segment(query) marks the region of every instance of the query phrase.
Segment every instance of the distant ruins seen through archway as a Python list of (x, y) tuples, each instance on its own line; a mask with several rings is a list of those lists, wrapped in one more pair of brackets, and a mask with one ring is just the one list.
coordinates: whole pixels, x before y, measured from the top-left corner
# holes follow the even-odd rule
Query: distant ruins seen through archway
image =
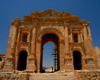
[(59, 61), (59, 42), (58, 41), (59, 39), (55, 34), (50, 33), (46, 34), (42, 37), (42, 41), (41, 54), (41, 59), (40, 66), (41, 64), (40, 69), (43, 67), (43, 46), (48, 42), (53, 42), (57, 48), (57, 70), (61, 69), (60, 68)]

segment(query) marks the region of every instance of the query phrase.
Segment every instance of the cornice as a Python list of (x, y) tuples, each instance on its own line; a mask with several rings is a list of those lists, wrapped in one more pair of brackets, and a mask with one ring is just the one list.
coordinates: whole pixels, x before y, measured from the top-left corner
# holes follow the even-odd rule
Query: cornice
[[(43, 12), (36, 11), (31, 13), (30, 15), (26, 16), (24, 14), (23, 19), (23, 20), (18, 19), (20, 18), (15, 18), (14, 21), (11, 21), (11, 24), (14, 24), (14, 22), (23, 23), (34, 23), (36, 20), (37, 22), (36, 23), (48, 23), (52, 22), (53, 24), (53, 20), (54, 21), (58, 21), (58, 22), (54, 22), (54, 23), (58, 23), (59, 21), (61, 21), (61, 24), (63, 20), (63, 23), (67, 23), (66, 22), (70, 24), (71, 22), (74, 23), (81, 23), (79, 24), (84, 25), (85, 24), (89, 26), (89, 22), (88, 24), (87, 21), (84, 19), (83, 18), (80, 22), (79, 20), (79, 16), (72, 16), (70, 13), (66, 12), (61, 13), (61, 12), (53, 10), (54, 9), (48, 9), (50, 10), (41, 11)], [(44, 16), (49, 14), (53, 14), (58, 16), (49, 17), (51, 16), (43, 17)]]

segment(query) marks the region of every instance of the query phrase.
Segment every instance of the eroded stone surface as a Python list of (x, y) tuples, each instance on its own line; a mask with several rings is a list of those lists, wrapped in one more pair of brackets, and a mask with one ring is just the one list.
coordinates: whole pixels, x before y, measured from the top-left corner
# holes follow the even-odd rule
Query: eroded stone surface
[(86, 70), (77, 70), (75, 71), (71, 72), (73, 71), (67, 72), (62, 72), (48, 73), (36, 73), (38, 74), (34, 73), (10, 73), (12, 74), (8, 73), (3, 74), (5, 73), (0, 73), (0, 80), (100, 80), (100, 70), (90, 70), (92, 71)]

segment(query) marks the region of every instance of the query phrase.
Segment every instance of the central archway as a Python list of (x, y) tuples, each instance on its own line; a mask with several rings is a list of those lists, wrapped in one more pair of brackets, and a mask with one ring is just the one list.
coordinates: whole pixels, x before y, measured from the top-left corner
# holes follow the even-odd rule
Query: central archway
[(42, 67), (43, 67), (43, 47), (47, 42), (51, 42), (54, 43), (57, 48), (57, 70), (61, 69), (60, 68), (59, 57), (59, 39), (56, 35), (51, 33), (48, 33), (46, 34), (42, 37), (41, 52), (41, 56), (40, 65), (40, 72)]

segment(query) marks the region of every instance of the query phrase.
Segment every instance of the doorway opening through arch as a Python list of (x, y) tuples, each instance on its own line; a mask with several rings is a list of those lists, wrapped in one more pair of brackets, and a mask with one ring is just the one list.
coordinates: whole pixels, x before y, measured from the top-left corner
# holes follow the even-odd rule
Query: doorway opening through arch
[[(58, 71), (60, 69), (60, 63), (59, 63), (59, 42), (58, 41), (59, 41), (59, 38), (55, 34), (49, 33), (44, 35), (44, 36), (42, 37), (42, 46), (41, 46), (41, 61), (40, 61), (40, 72), (42, 72), (43, 69), (43, 67), (46, 67), (45, 65), (48, 65), (47, 67), (50, 68), (52, 70), (52, 67), (53, 67), (53, 69), (54, 69), (54, 62), (53, 59), (54, 59), (54, 56), (52, 55), (53, 53), (50, 52), (53, 50), (53, 46), (56, 46), (57, 49), (57, 54), (56, 57), (57, 57), (56, 70), (53, 70), (53, 71)], [(48, 61), (49, 59), (52, 59), (52, 61), (51, 62)], [(48, 50), (49, 48), (51, 48), (51, 51)], [(52, 57), (49, 57), (48, 55), (51, 55)], [(46, 62), (46, 64), (42, 62)], [(49, 67), (49, 65), (51, 64), (51, 66)], [(46, 56), (47, 60), (45, 59)], [(46, 52), (44, 52), (46, 50)], [(48, 45), (48, 46), (47, 46)], [(46, 47), (45, 46), (46, 46)], [(47, 56), (48, 56), (48, 57)], [(52, 65), (53, 64), (53, 65)], [(51, 68), (50, 67), (51, 67)], [(51, 71), (52, 72), (52, 71)]]
[(17, 69), (18, 70), (22, 71), (26, 69), (27, 61), (27, 51), (21, 51), (19, 54), (18, 60), (18, 64)]
[(81, 55), (81, 53), (77, 51), (74, 51), (73, 54), (73, 60), (74, 70), (81, 70), (82, 68)]

